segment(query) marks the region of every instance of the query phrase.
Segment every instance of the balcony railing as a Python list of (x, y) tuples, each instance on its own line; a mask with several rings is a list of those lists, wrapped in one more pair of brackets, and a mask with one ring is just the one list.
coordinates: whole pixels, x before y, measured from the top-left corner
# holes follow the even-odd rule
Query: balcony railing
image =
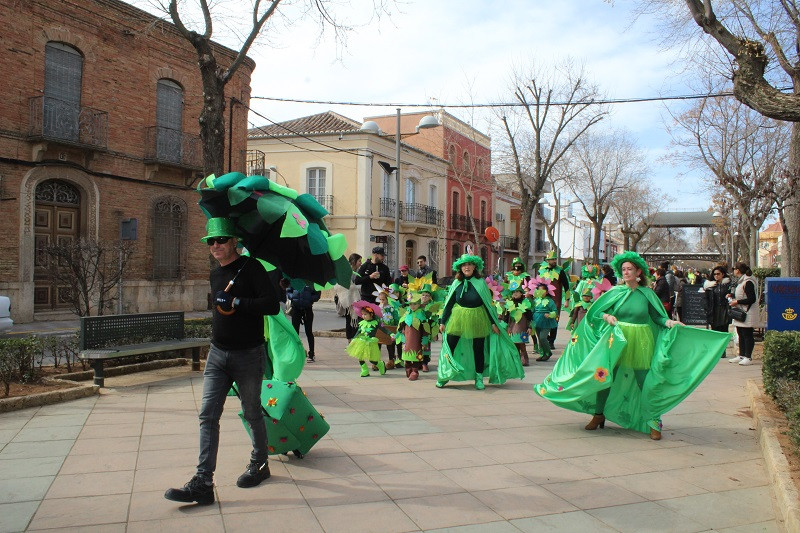
[(146, 127), (146, 146), (145, 161), (161, 163), (183, 168), (195, 169), (199, 170), (203, 168), (202, 152), (200, 139), (199, 135), (188, 134), (176, 129), (158, 126)]
[(434, 225), (440, 224), (443, 220), (443, 211), (427, 205), (414, 203), (410, 204), (401, 204), (403, 221), (414, 222), (425, 224)]
[[(433, 225), (440, 225), (444, 223), (444, 214), (442, 210), (423, 204), (400, 202), (400, 219), (408, 222)], [(391, 198), (381, 197), (379, 207), (379, 216), (383, 217), (392, 218), (396, 217), (396, 201)]]
[(491, 221), (472, 218), (465, 215), (451, 214), (450, 221), (450, 228), (452, 229), (464, 231), (473, 231), (473, 223), (480, 234), (484, 233), (487, 227), (492, 225)]
[(321, 206), (328, 211), (329, 214), (333, 214), (333, 195), (315, 195), (314, 197)]
[(50, 97), (38, 96), (29, 99), (30, 126), (29, 137), (33, 139), (51, 140), (64, 143), (101, 149), (107, 149), (108, 123), (107, 112), (87, 107), (83, 107), (77, 104)]
[(512, 250), (519, 251), (519, 240), (517, 237), (509, 236), (501, 236), (501, 242), (503, 249), (508, 250)]
[(258, 150), (246, 150), (246, 174), (250, 176), (257, 175), (264, 176), (268, 173), (265, 166), (265, 152)]

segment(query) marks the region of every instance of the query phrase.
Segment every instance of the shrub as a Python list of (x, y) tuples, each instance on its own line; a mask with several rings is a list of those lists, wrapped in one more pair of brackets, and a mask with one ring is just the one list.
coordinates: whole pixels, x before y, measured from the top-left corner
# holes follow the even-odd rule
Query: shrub
[(211, 338), (211, 325), (212, 319), (210, 318), (192, 319), (185, 320), (184, 325), (185, 337), (190, 338)]
[(0, 339), (0, 379), (4, 386), (4, 395), (8, 396), (11, 382), (32, 382), (38, 380), (40, 376), (40, 372), (36, 365), (37, 357), (42, 351), (42, 343), (36, 336), (30, 336), (23, 338), (10, 338)]
[(777, 400), (777, 379), (782, 378), (800, 382), (800, 332), (788, 331), (784, 332), (774, 331), (767, 331), (765, 336), (762, 374), (765, 391), (772, 397)]

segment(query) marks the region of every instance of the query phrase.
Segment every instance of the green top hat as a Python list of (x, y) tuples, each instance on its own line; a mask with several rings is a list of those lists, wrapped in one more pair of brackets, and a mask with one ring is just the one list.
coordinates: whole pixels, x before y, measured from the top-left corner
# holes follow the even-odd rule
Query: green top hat
[(545, 260), (556, 260), (557, 258), (557, 253), (555, 249), (551, 249), (547, 254), (545, 258)]
[(218, 217), (216, 218), (212, 218), (207, 221), (206, 227), (207, 235), (201, 238), (204, 243), (207, 239), (217, 237), (238, 237), (237, 232), (236, 234), (234, 223), (231, 219), (223, 217)]

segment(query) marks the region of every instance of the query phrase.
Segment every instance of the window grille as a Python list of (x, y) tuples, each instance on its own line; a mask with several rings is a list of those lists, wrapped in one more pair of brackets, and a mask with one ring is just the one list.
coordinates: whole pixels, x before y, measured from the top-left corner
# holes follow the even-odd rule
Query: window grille
[(163, 280), (172, 280), (181, 279), (184, 269), (185, 232), (187, 220), (187, 211), (183, 201), (173, 197), (165, 197), (157, 200), (154, 205), (153, 222), (153, 273), (154, 279)]
[(76, 187), (69, 183), (61, 180), (47, 180), (38, 184), (35, 191), (35, 199), (37, 203), (47, 203), (78, 206), (80, 203), (80, 193)]
[(156, 155), (159, 160), (174, 162), (180, 162), (182, 154), (182, 123), (183, 101), (183, 89), (176, 83), (167, 79), (160, 79), (157, 84), (157, 93), (156, 122), (157, 129), (156, 148)]

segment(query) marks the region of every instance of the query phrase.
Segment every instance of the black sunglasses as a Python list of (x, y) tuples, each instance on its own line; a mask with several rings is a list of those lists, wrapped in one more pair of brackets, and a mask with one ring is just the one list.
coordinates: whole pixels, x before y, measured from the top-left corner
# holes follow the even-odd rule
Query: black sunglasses
[(714, 272), (713, 275), (720, 275), (720, 276), (724, 274), (722, 272), (716, 271), (718, 272)]
[(513, 268), (515, 270), (522, 270), (523, 267), (520, 265), (514, 265)]
[(230, 237), (214, 237), (206, 239), (206, 243), (210, 246), (212, 246), (215, 242), (219, 244), (223, 244), (227, 243), (230, 239)]

